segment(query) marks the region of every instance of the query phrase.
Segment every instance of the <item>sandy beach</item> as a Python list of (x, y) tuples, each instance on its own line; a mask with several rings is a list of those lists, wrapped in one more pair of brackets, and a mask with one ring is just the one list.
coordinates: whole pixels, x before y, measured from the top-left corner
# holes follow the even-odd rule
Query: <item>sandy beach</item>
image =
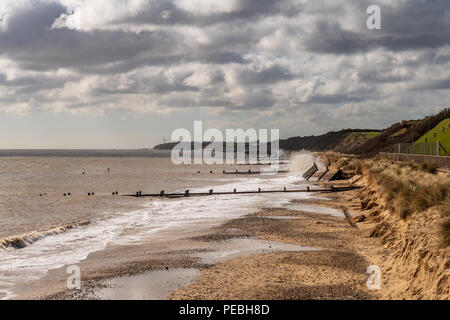
[[(166, 238), (145, 246), (128, 247), (125, 252), (117, 248), (93, 254), (80, 264), (83, 273), (81, 290), (68, 290), (56, 281), (50, 285), (53, 279), (66, 276), (63, 269), (52, 272), (46, 278), (46, 287), (54, 290), (37, 298), (50, 299), (245, 299), (377, 299), (377, 294), (366, 287), (368, 265), (381, 263), (387, 253), (362, 231), (352, 226), (341, 210), (341, 202), (347, 203), (354, 195), (354, 190), (344, 194), (323, 194), (314, 199), (293, 201), (289, 206), (298, 209), (276, 208), (264, 208), (247, 216), (230, 220), (194, 233), (186, 231), (185, 237)], [(121, 261), (112, 267), (108, 262), (108, 257), (121, 253)], [(334, 214), (322, 213), (331, 207)], [(297, 210), (303, 206), (309, 211)], [(142, 258), (133, 261), (137, 255)], [(33, 297), (32, 289), (29, 298)]]
[[(254, 189), (256, 185), (265, 184), (266, 188), (288, 185), (292, 188), (343, 186), (353, 185), (360, 188), (342, 192), (329, 192), (309, 194), (281, 193), (254, 195), (221, 195), (206, 197), (165, 200), (155, 199), (135, 199), (140, 206), (158, 206), (159, 210), (122, 213), (117, 223), (127, 222), (128, 228), (121, 228), (115, 236), (102, 247), (88, 250), (72, 240), (81, 237), (82, 243), (91, 242), (99, 233), (92, 233), (92, 229), (111, 224), (110, 218), (91, 224), (77, 226), (59, 235), (49, 236), (19, 250), (15, 254), (45, 247), (47, 240), (62, 246), (66, 240), (72, 245), (71, 254), (80, 250), (87, 250), (79, 258), (49, 269), (40, 277), (16, 283), (14, 289), (17, 294), (13, 299), (82, 300), (100, 299), (191, 300), (229, 299), (266, 300), (305, 300), (428, 299), (446, 299), (449, 293), (448, 282), (448, 249), (441, 248), (437, 231), (440, 225), (439, 212), (431, 210), (426, 215), (419, 215), (407, 224), (393, 216), (390, 210), (385, 208), (378, 184), (368, 175), (359, 175), (349, 170), (345, 176), (356, 178), (327, 182), (305, 181), (295, 173), (272, 175), (234, 180), (223, 180), (223, 185), (216, 186), (217, 190), (227, 190), (237, 182), (241, 188)], [(81, 288), (67, 289), (68, 268), (75, 265), (80, 269)], [(374, 266), (380, 270), (380, 287), (375, 289), (367, 284)], [(62, 259), (62, 254), (51, 255), (52, 259)]]

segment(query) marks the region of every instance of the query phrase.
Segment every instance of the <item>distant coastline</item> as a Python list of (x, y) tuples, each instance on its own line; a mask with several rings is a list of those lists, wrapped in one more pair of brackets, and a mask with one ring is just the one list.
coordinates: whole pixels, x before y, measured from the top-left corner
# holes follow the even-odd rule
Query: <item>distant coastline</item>
[(170, 157), (170, 152), (166, 150), (148, 149), (0, 149), (0, 157)]

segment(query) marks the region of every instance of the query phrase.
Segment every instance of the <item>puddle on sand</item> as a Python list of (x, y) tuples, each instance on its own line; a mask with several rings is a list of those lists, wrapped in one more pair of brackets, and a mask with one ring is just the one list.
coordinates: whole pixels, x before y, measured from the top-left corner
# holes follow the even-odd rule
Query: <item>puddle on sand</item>
[(330, 215), (338, 217), (345, 217), (344, 213), (340, 210), (335, 209), (333, 208), (318, 206), (305, 205), (295, 204), (290, 204), (284, 207), (286, 208), (286, 209), (298, 211), (303, 211), (315, 213), (324, 214)]
[(248, 238), (250, 239), (235, 239), (224, 241), (216, 244), (217, 248), (212, 250), (212, 251), (197, 253), (192, 256), (195, 257), (200, 258), (202, 263), (209, 264), (214, 264), (236, 258), (261, 253), (266, 253), (284, 251), (315, 251), (319, 249), (275, 242), (271, 242), (263, 240)]
[(115, 278), (105, 281), (106, 288), (99, 289), (95, 294), (95, 298), (105, 300), (165, 300), (170, 294), (178, 289), (193, 283), (200, 273), (199, 270), (191, 268), (179, 268), (181, 269), (158, 270), (152, 271), (141, 275)]
[[(107, 287), (96, 290), (93, 297), (94, 298), (105, 300), (165, 300), (173, 292), (194, 282), (200, 274), (200, 270), (192, 268), (177, 268), (179, 269), (157, 270), (148, 272), (141, 275), (126, 277), (120, 277), (107, 280), (102, 283)], [(190, 256), (199, 258), (202, 263), (207, 264), (216, 264), (228, 260), (253, 254), (286, 251), (317, 251), (318, 249), (255, 239), (235, 239), (219, 242), (211, 243), (208, 249), (211, 251), (196, 253)]]

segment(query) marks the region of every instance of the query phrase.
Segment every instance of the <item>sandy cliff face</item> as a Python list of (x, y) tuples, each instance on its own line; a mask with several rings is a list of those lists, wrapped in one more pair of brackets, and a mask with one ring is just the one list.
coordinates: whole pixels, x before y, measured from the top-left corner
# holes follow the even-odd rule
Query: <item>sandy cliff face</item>
[(390, 254), (388, 259), (382, 268), (384, 284), (380, 293), (383, 299), (450, 299), (450, 247), (443, 247), (440, 233), (440, 229), (444, 219), (441, 214), (442, 207), (436, 206), (422, 212), (415, 213), (404, 219), (391, 211), (380, 186), (375, 178), (366, 171), (363, 171), (363, 177), (359, 183), (366, 186), (360, 191), (362, 209), (360, 217), (355, 217), (357, 221), (366, 220), (360, 224), (365, 224), (371, 236), (379, 238), (382, 245), (389, 250)]

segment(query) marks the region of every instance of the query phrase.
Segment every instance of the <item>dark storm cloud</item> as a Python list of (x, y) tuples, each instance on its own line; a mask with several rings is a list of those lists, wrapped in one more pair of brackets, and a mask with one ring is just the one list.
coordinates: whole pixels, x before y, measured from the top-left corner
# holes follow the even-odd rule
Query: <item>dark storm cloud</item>
[(147, 9), (133, 17), (116, 21), (122, 23), (142, 23), (166, 25), (180, 25), (203, 26), (209, 26), (224, 23), (237, 23), (242, 22), (247, 23), (254, 20), (260, 19), (265, 17), (279, 15), (292, 16), (300, 12), (302, 7), (301, 5), (292, 3), (286, 0), (242, 0), (237, 3), (237, 7), (230, 12), (213, 13), (205, 14), (190, 12), (179, 7), (171, 1), (150, 1)]
[(375, 69), (367, 69), (369, 70), (364, 70), (358, 71), (358, 78), (361, 82), (372, 83), (378, 83), (382, 84), (389, 83), (393, 83), (405, 81), (410, 79), (412, 78), (404, 75), (400, 75), (390, 74), (388, 70), (382, 70), (382, 71)]
[(0, 85), (10, 89), (14, 89), (15, 95), (22, 94), (32, 94), (42, 90), (50, 90), (56, 88), (62, 88), (67, 81), (74, 81), (80, 78), (70, 76), (72, 77), (63, 77), (57, 78), (38, 75), (33, 77), (29, 76), (19, 78), (11, 80), (7, 80), (7, 75), (0, 73)]
[(90, 66), (77, 66), (76, 69), (86, 74), (107, 74), (122, 73), (148, 66), (165, 66), (178, 65), (193, 62), (199, 62), (205, 64), (219, 64), (224, 65), (233, 63), (240, 64), (248, 64), (241, 54), (232, 52), (217, 52), (205, 53), (199, 52), (197, 53), (191, 53), (170, 55), (159, 55), (139, 57), (130, 60), (122, 61), (115, 63)]
[(314, 32), (308, 38), (305, 44), (308, 51), (319, 53), (344, 54), (351, 54), (369, 50), (374, 44), (370, 39), (358, 33), (343, 30), (339, 24), (326, 21), (320, 21), (315, 26)]
[(289, 81), (295, 77), (287, 70), (281, 66), (277, 65), (271, 66), (258, 71), (252, 70), (243, 70), (239, 75), (239, 80), (244, 84), (249, 85), (253, 84), (276, 83), (280, 81)]
[[(68, 9), (56, 3), (42, 3), (37, 6), (30, 7), (17, 12), (9, 21), (7, 30), (0, 33), (0, 53), (10, 57), (18, 62), (26, 69), (41, 71), (58, 68), (74, 68), (86, 73), (96, 73), (101, 74), (125, 72), (146, 66), (170, 65), (197, 61), (201, 63), (222, 64), (234, 63), (243, 64), (248, 63), (240, 52), (226, 51), (226, 48), (217, 48), (218, 44), (214, 44), (214, 48), (196, 51), (186, 47), (178, 48), (183, 39), (183, 35), (176, 32), (160, 31), (143, 31), (138, 33), (115, 30), (98, 30), (87, 32), (82, 32), (65, 28), (50, 28), (55, 20)], [(235, 41), (239, 36), (242, 43), (248, 42), (246, 37), (233, 35), (224, 39), (227, 43)]]
[(429, 90), (446, 90), (450, 89), (450, 76), (449, 78), (436, 80), (431, 80), (421, 84), (415, 85), (412, 89), (416, 91)]
[(365, 100), (365, 98), (361, 97), (352, 96), (347, 94), (329, 94), (321, 95), (323, 94), (318, 94), (310, 97), (308, 100), (309, 103), (320, 104), (341, 104), (351, 102), (361, 102)]
[[(126, 109), (135, 112), (157, 112), (164, 108), (210, 107), (234, 111), (228, 114), (251, 111), (277, 114), (289, 120), (297, 114), (307, 122), (323, 125), (314, 115), (324, 113), (331, 124), (337, 117), (360, 120), (360, 114), (391, 109), (395, 115), (418, 113), (426, 92), (430, 92), (428, 104), (441, 103), (448, 98), (450, 53), (450, 1), (437, 0), (381, 1), (382, 30), (367, 30), (366, 23), (368, 6), (375, 3), (371, 0), (350, 1), (250, 0), (226, 2), (224, 7), (219, 1), (193, 3), (170, 0), (153, 0), (133, 2), (119, 1), (75, 1), (73, 13), (58, 0), (37, 0), (6, 12), (4, 21), (0, 23), (0, 66), (4, 68), (0, 74), (0, 101), (4, 104), (18, 102), (56, 111)], [(432, 95), (432, 90), (440, 90), (438, 95)]]
[(67, 29), (52, 29), (51, 26), (58, 17), (68, 9), (56, 3), (42, 3), (37, 6), (24, 9), (15, 14), (9, 21), (7, 30), (0, 33), (0, 54), (6, 55), (23, 64), (29, 69), (39, 70), (64, 67), (72, 67), (103, 64), (132, 59), (145, 52), (150, 51), (163, 53), (173, 47), (177, 40), (174, 35), (163, 32), (142, 32), (137, 34), (128, 32), (103, 30), (101, 31), (83, 32)]
[(131, 77), (132, 84), (130, 84), (125, 88), (115, 88), (99, 87), (94, 90), (93, 94), (98, 95), (123, 94), (145, 94), (149, 93), (158, 94), (163, 94), (173, 92), (185, 92), (190, 91), (194, 92), (199, 91), (199, 88), (194, 86), (186, 85), (183, 78), (185, 78), (188, 76), (181, 77), (174, 81), (170, 81), (162, 74), (149, 78), (139, 79), (135, 79)]
[(366, 25), (367, 16), (364, 9), (374, 2), (365, 0), (355, 4), (360, 14), (360, 30), (348, 30), (344, 22), (339, 23), (333, 19), (333, 12), (324, 13), (325, 17), (318, 19), (314, 26), (314, 31), (309, 36), (306, 42), (306, 48), (312, 52), (336, 54), (355, 54), (381, 48), (395, 52), (400, 51), (433, 48), (439, 48), (450, 44), (450, 2), (446, 0), (410, 0), (399, 4), (394, 1), (392, 5), (380, 5), (381, 11), (382, 30), (367, 30)]
[(443, 55), (436, 57), (433, 61), (433, 63), (440, 64), (446, 64), (450, 62), (450, 55)]

